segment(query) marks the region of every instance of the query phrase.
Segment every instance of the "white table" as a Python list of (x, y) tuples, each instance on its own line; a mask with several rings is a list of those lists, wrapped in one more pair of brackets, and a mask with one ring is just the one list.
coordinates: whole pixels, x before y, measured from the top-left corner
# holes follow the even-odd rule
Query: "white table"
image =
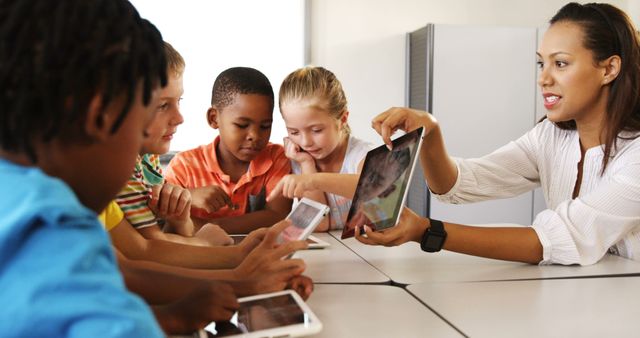
[[(447, 251), (431, 254), (421, 251), (419, 245), (413, 242), (396, 247), (368, 246), (352, 238), (341, 241), (352, 250), (390, 278), (394, 282), (400, 284), (411, 284), (427, 282), (456, 282), (479, 281), (517, 280), (605, 276), (615, 276), (640, 274), (640, 262), (622, 258), (618, 256), (608, 255), (599, 263), (588, 266), (563, 266), (557, 265), (541, 266), (482, 258)], [(333, 231), (332, 235), (339, 239), (340, 232)]]
[(515, 281), (460, 283), (424, 283), (408, 286), (407, 290), (411, 292), (463, 333), (472, 337), (637, 337), (640, 332), (638, 321), (640, 317), (640, 277), (610, 277), (602, 278)]
[(462, 335), (404, 290), (397, 287), (386, 285), (316, 285), (316, 289), (307, 302), (310, 307), (323, 324), (323, 331), (312, 337), (329, 337), (334, 338), (349, 337), (367, 337), (371, 338), (380, 337), (462, 337)]
[(330, 235), (326, 233), (316, 233), (314, 236), (331, 244), (329, 247), (322, 249), (315, 249), (298, 251), (293, 257), (304, 259), (307, 267), (304, 274), (313, 279), (315, 283), (360, 283), (364, 284), (379, 283), (389, 283), (391, 279), (373, 267), (340, 242)]

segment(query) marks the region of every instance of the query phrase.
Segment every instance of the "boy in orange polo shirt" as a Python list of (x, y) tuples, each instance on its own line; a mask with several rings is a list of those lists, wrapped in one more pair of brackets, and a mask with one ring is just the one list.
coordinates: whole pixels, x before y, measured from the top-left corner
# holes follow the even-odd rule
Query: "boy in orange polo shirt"
[(269, 143), (274, 103), (274, 93), (268, 78), (256, 69), (243, 67), (235, 67), (223, 71), (215, 80), (212, 92), (211, 106), (206, 113), (210, 127), (219, 130), (219, 136), (211, 143), (177, 154), (169, 164), (164, 177), (170, 183), (189, 189), (192, 196), (192, 216), (197, 224), (212, 222), (221, 226), (229, 233), (246, 233), (257, 228), (269, 226), (286, 217), (291, 207), (291, 201), (281, 196), (266, 203), (266, 197), (281, 178), (290, 172), (290, 161), (285, 157), (283, 146)]

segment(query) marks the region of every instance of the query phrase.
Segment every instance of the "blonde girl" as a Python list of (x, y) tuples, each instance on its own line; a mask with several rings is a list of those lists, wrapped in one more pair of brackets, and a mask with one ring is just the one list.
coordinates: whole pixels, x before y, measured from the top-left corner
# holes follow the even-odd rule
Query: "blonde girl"
[(280, 87), (279, 98), (279, 105), (288, 133), (284, 140), (285, 154), (291, 160), (293, 175), (285, 176), (268, 197), (273, 198), (280, 194), (288, 198), (299, 197), (307, 197), (330, 206), (330, 212), (327, 218), (318, 226), (317, 231), (341, 229), (345, 223), (365, 155), (371, 148), (370, 144), (351, 135), (348, 120), (349, 113), (346, 97), (341, 84), (333, 73), (325, 68), (308, 66), (297, 70), (287, 76)]

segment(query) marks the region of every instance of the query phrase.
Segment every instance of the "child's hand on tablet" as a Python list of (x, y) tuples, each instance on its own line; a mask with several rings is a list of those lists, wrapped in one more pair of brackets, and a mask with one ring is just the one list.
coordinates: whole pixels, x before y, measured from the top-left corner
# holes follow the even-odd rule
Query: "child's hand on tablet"
[(287, 288), (293, 290), (299, 294), (303, 300), (307, 300), (309, 296), (310, 296), (314, 289), (313, 279), (303, 275), (293, 277), (288, 283)]
[(303, 197), (303, 193), (313, 190), (318, 190), (313, 179), (315, 175), (311, 174), (290, 174), (283, 177), (272, 190), (267, 198), (267, 202), (272, 200), (281, 195), (290, 199)]
[(236, 245), (240, 248), (240, 256), (242, 257), (241, 261), (253, 251), (263, 240), (266, 234), (269, 229), (267, 228), (261, 228), (255, 230), (251, 232)]
[(304, 263), (301, 259), (282, 259), (298, 250), (306, 249), (307, 245), (305, 241), (291, 241), (278, 246), (277, 242), (277, 238), (284, 229), (292, 223), (288, 220), (283, 220), (267, 230), (260, 229), (251, 233), (243, 242), (250, 242), (245, 245), (252, 245), (249, 243), (259, 240), (260, 235), (265, 236), (246, 257), (238, 267), (233, 270), (235, 277), (243, 287), (243, 295), (247, 295), (259, 293), (263, 293), (283, 290), (286, 286), (289, 280), (295, 276), (300, 275), (306, 267)]
[(203, 328), (213, 321), (225, 321), (230, 319), (239, 307), (239, 304), (233, 290), (228, 284), (217, 282), (208, 282), (201, 287), (195, 289), (187, 296), (173, 303), (156, 307), (156, 316), (167, 316), (168, 320), (160, 322), (171, 323), (171, 328), (164, 327), (165, 331), (175, 333), (189, 333)]
[(372, 231), (368, 226), (364, 226), (366, 237), (360, 234), (360, 227), (355, 227), (355, 238), (359, 241), (365, 244), (372, 245), (397, 246), (410, 241), (414, 241), (420, 243), (421, 239), (429, 224), (428, 219), (423, 218), (416, 214), (410, 209), (408, 207), (404, 207), (402, 211), (397, 225), (380, 232)]

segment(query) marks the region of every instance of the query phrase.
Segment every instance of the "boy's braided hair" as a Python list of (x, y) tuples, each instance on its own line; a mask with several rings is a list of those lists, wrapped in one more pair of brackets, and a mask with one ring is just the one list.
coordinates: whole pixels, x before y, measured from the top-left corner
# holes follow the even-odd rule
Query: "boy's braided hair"
[(34, 146), (34, 142), (47, 142), (55, 138), (66, 140), (76, 137), (84, 137), (82, 129), (91, 100), (97, 95), (101, 95), (102, 107), (106, 107), (116, 99), (123, 99), (124, 106), (112, 130), (117, 131), (134, 101), (138, 86), (142, 84), (142, 97), (145, 105), (149, 104), (154, 86), (167, 84), (167, 67), (162, 38), (153, 24), (141, 18), (135, 8), (126, 0), (69, 0), (61, 1), (39, 0), (0, 0), (0, 148), (8, 152), (26, 153), (33, 162), (37, 161)]

